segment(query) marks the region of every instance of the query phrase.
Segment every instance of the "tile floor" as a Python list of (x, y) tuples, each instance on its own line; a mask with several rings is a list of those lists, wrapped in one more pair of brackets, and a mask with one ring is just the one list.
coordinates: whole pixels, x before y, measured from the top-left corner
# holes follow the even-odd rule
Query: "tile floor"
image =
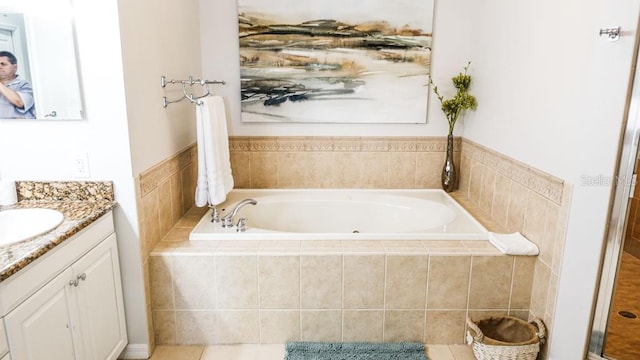
[[(150, 360), (280, 360), (284, 359), (284, 346), (279, 344), (273, 345), (225, 345), (209, 346), (157, 346)], [(427, 355), (429, 360), (476, 360), (470, 347), (465, 345), (427, 345)]]
[[(612, 358), (618, 360), (635, 360), (640, 359), (640, 298), (638, 295), (640, 291), (640, 260), (627, 252), (623, 252), (621, 263), (618, 274), (617, 286), (614, 294), (605, 343), (605, 354), (608, 358)], [(634, 318), (624, 317), (617, 313), (620, 311), (628, 311), (639, 317)]]

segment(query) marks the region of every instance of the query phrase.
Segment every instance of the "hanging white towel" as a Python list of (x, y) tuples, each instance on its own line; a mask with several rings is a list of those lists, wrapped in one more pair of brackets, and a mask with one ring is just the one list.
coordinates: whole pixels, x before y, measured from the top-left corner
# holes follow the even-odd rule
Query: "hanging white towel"
[(501, 234), (489, 232), (489, 241), (504, 254), (511, 255), (538, 255), (539, 251), (538, 247), (532, 242), (525, 238), (522, 234), (518, 232), (510, 234)]
[(225, 201), (227, 193), (235, 186), (231, 170), (226, 115), (223, 97), (217, 96), (201, 98), (202, 103), (196, 107), (198, 166), (198, 176), (195, 197), (195, 206), (202, 207), (208, 205), (216, 205)]

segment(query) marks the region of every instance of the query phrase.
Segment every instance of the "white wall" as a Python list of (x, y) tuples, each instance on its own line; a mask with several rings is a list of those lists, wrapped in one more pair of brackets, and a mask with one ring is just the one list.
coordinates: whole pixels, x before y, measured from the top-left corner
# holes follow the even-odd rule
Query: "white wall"
[[(137, 176), (143, 171), (176, 153), (183, 148), (195, 142), (195, 106), (187, 101), (169, 105), (166, 109), (162, 107), (162, 96), (166, 95), (170, 99), (180, 98), (183, 89), (178, 85), (168, 85), (164, 90), (160, 85), (160, 79), (163, 74), (169, 79), (187, 79), (190, 74), (197, 78), (202, 75), (200, 50), (201, 46), (198, 9), (198, 0), (183, 0), (179, 1), (163, 0), (151, 2), (147, 0), (121, 0), (119, 3), (126, 91), (132, 154), (133, 172)], [(200, 86), (193, 86), (193, 92), (198, 94)]]
[[(586, 186), (581, 183), (581, 175), (613, 177), (622, 126), (639, 12), (639, 1), (613, 1), (597, 0), (560, 2), (551, 0), (520, 2), (493, 0), (474, 4), (476, 16), (471, 20), (479, 36), (474, 36), (473, 51), (475, 83), (474, 92), (478, 94), (479, 108), (470, 117), (464, 132), (465, 137), (568, 181), (574, 188), (554, 324), (549, 358), (557, 360), (581, 359), (588, 339), (601, 253), (606, 227), (611, 186)], [(617, 42), (609, 42), (598, 34), (600, 28), (621, 25), (625, 35)]]

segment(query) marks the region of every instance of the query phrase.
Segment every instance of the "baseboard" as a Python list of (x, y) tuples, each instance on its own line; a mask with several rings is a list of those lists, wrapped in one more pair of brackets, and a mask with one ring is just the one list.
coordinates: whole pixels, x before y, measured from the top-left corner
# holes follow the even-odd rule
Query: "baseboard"
[(145, 359), (149, 359), (150, 355), (149, 348), (147, 344), (128, 344), (120, 355), (118, 359), (140, 360)]

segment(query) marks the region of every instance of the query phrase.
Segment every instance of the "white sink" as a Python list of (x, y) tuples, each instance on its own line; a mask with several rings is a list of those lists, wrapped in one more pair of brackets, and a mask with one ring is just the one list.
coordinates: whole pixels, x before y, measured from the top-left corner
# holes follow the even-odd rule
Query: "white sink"
[(0, 246), (3, 246), (38, 236), (52, 230), (56, 227), (61, 224), (64, 219), (64, 215), (59, 211), (51, 209), (37, 208), (17, 208), (17, 209), (0, 210)]

